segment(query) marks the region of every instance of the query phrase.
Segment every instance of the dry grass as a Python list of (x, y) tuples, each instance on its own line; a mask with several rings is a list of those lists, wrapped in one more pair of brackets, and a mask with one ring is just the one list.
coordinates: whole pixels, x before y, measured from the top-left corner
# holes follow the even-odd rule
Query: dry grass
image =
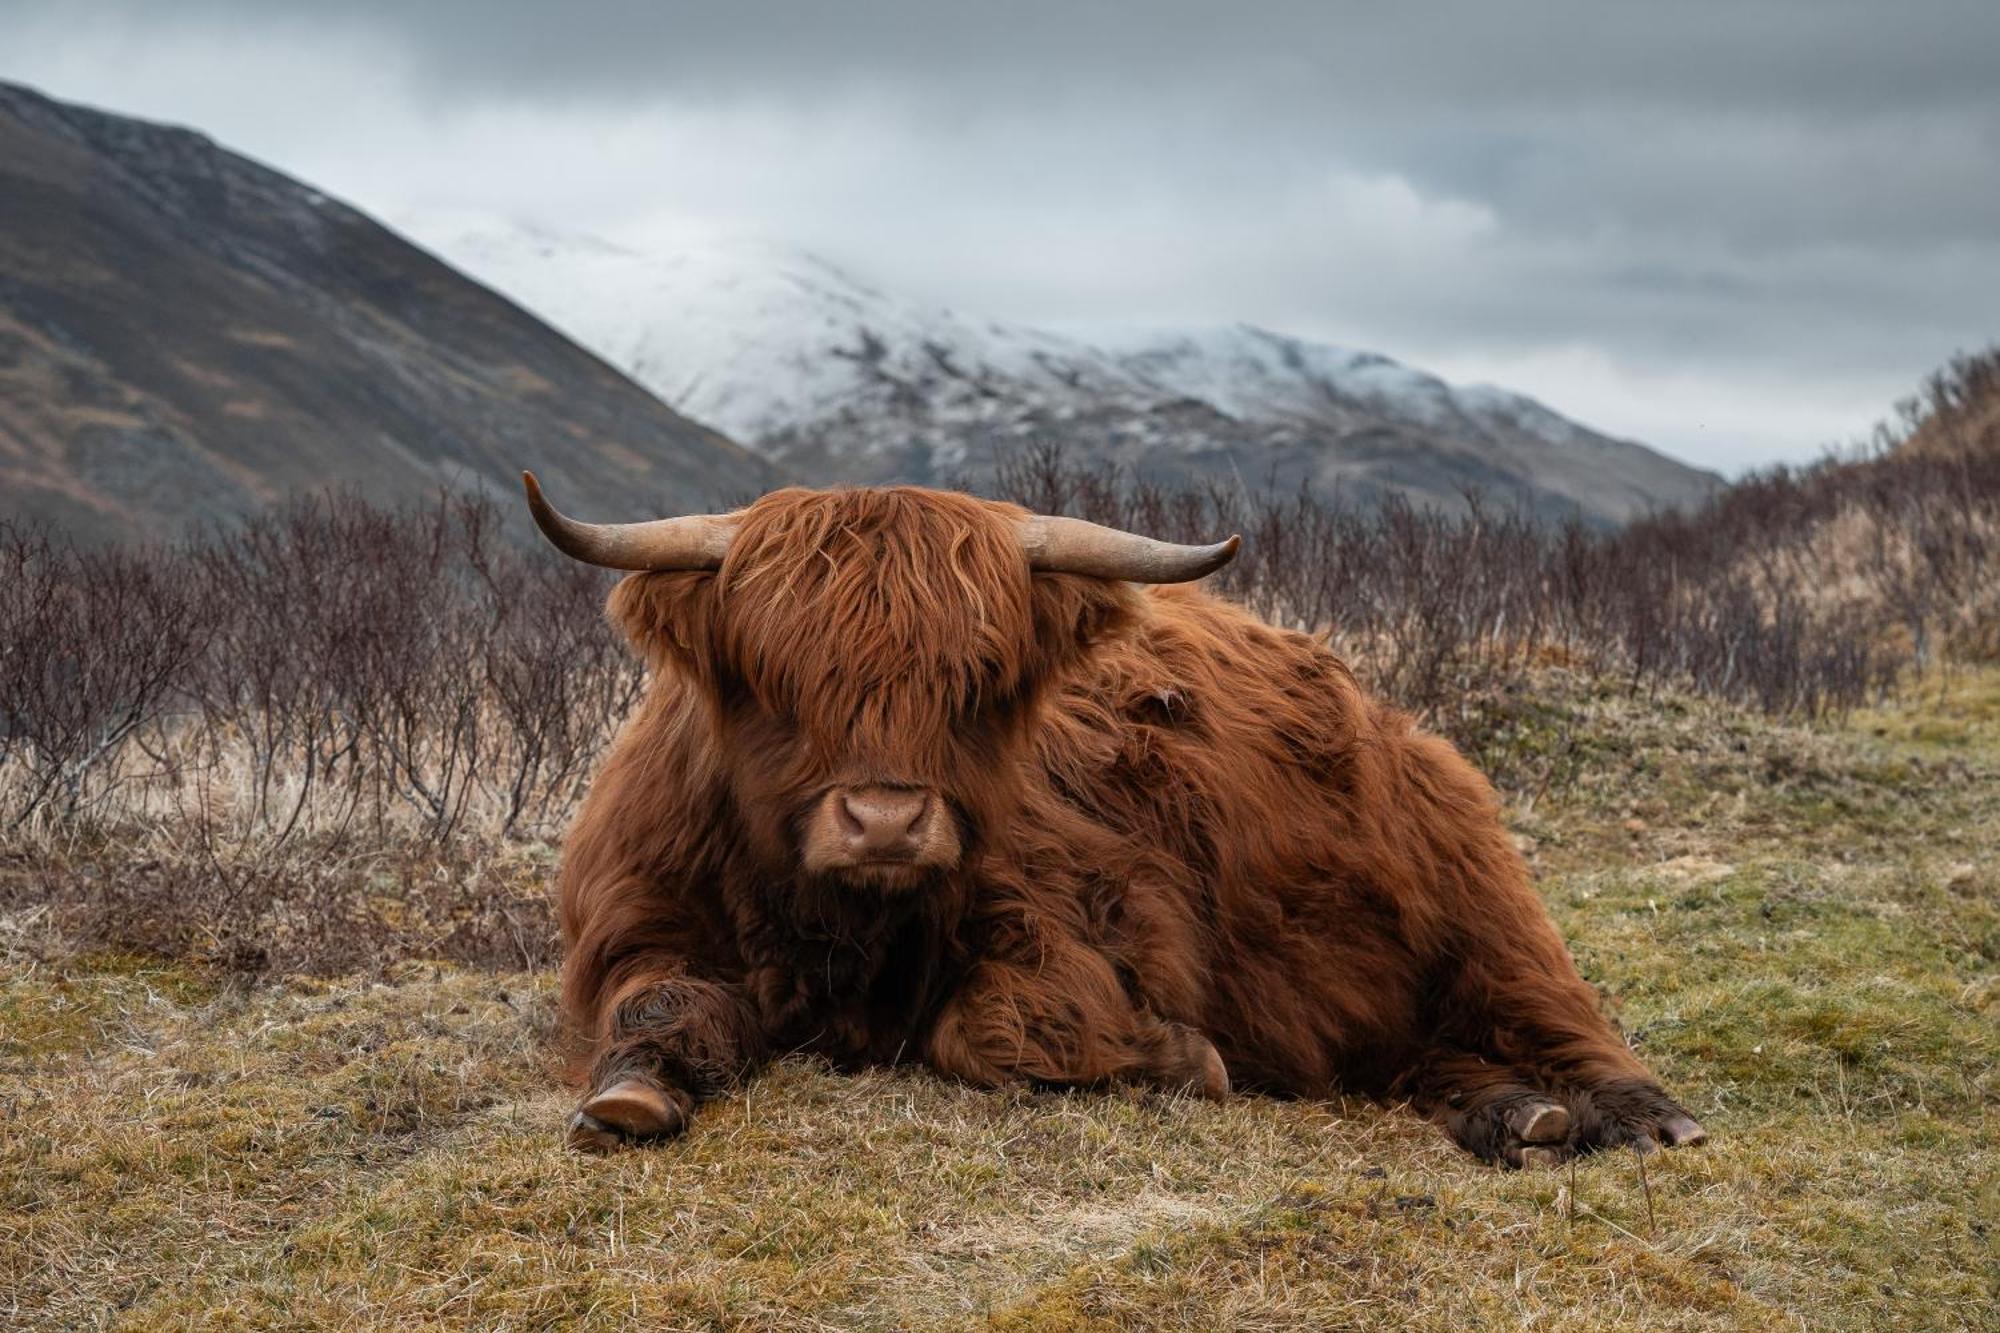
[(239, 984), (189, 965), (66, 952), (31, 911), (8, 920), (0, 995), (0, 1321), (35, 1327), (360, 1327), (951, 1328), (1647, 1327), (1991, 1327), (2000, 1164), (1994, 1112), (2000, 880), (1989, 858), (2000, 832), (2000, 673), (1960, 676), (1836, 733), (1812, 733), (1681, 698), (1647, 704), (1577, 685), (1554, 718), (1578, 775), (1516, 816), (1554, 912), (1653, 1063), (1717, 1135), (1705, 1150), (1588, 1162), (1571, 1173), (1499, 1174), (1478, 1166), (1405, 1113), (1248, 1098), (1217, 1106), (1125, 1092), (981, 1094), (909, 1069), (843, 1078), (804, 1061), (785, 1061), (741, 1098), (707, 1108), (685, 1141), (600, 1162), (558, 1148), (547, 977), (403, 964), (382, 979)]

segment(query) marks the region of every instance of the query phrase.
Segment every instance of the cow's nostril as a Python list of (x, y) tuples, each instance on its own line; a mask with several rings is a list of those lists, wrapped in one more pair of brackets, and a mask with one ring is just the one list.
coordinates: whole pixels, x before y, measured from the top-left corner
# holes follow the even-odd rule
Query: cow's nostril
[(843, 794), (836, 803), (837, 810), (842, 832), (852, 838), (864, 834), (866, 826), (863, 818), (854, 805), (854, 799), (851, 795)]

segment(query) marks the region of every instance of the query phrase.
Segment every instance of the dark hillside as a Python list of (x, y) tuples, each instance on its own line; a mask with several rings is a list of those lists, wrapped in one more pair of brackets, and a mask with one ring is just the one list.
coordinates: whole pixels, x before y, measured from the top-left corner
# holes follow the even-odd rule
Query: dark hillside
[(41, 518), (86, 539), (176, 533), (188, 519), (220, 518), (259, 508), (295, 489), (345, 485), (382, 500), (487, 482), (512, 490), (524, 465), (564, 476), (580, 502), (614, 515), (736, 501), (771, 484), (770, 466), (714, 432), (683, 418), (593, 355), (350, 207), (193, 133), (59, 103), (19, 86), (0, 84), (0, 516)]

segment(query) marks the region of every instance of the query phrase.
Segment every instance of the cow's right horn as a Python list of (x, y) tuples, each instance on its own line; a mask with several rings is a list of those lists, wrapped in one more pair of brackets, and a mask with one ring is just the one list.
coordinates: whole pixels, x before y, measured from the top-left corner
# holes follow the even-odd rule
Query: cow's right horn
[(578, 522), (559, 513), (547, 502), (533, 473), (522, 473), (530, 509), (540, 530), (555, 547), (576, 560), (603, 567), (637, 571), (712, 570), (721, 566), (735, 531), (736, 520), (730, 515), (692, 515), (623, 524), (593, 524)]
[(1168, 584), (1199, 580), (1230, 562), (1242, 543), (1239, 535), (1211, 545), (1186, 545), (1164, 541), (1070, 517), (1035, 515), (1021, 520), (1019, 536), (1032, 570), (1047, 573), (1068, 573), (1141, 583)]

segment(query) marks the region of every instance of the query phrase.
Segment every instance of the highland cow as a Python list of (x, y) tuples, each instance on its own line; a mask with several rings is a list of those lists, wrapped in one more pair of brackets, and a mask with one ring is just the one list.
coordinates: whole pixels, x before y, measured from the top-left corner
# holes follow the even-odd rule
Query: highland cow
[(569, 834), (560, 886), (564, 1017), (575, 1038), (582, 1097), (566, 1135), (587, 1151), (678, 1133), (702, 1101), (730, 1091), (776, 1053), (812, 1051), (843, 1068), (910, 1060), (979, 1085), (1135, 1082), (1223, 1097), (1236, 1090), (1407, 1100), (1482, 1159), (1520, 1167), (1604, 1147), (1697, 1143), (1704, 1133), (1623, 1043), (1573, 964), (1503, 826), (1493, 790), (1450, 745), (1366, 693), (1320, 638), (1276, 628), (1188, 584), (1227, 563), (1238, 543), (1185, 547), (964, 495), (904, 487), (774, 492), (735, 513), (600, 527), (559, 516), (527, 477), (529, 499), (544, 534), (573, 558), (631, 572), (610, 596), (610, 616), (649, 663), (650, 690), (621, 733)]

